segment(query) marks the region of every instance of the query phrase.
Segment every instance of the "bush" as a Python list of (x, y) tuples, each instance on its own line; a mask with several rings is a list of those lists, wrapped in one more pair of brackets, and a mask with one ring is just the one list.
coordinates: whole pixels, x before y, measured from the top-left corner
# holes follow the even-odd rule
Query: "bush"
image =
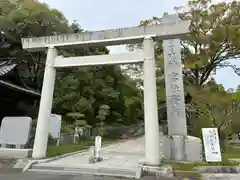
[(220, 130), (219, 131), (219, 138), (221, 150), (223, 152), (227, 151), (228, 147), (228, 133), (226, 131)]
[(105, 126), (102, 128), (95, 128), (93, 132), (93, 136), (99, 135), (102, 130), (102, 137), (108, 139), (117, 139), (121, 138), (123, 134), (127, 132), (128, 129), (129, 128), (122, 125), (118, 125), (120, 126)]

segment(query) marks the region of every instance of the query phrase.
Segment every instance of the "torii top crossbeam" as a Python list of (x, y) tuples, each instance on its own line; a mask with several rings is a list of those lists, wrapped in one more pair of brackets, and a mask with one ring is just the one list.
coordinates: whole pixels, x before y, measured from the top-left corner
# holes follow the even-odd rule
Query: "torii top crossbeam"
[(179, 20), (174, 22), (167, 22), (160, 24), (148, 26), (144, 26), (123, 28), (106, 30), (90, 32), (84, 32), (72, 34), (59, 35), (42, 37), (26, 38), (22, 38), (22, 44), (23, 48), (31, 52), (38, 51), (44, 51), (47, 47), (68, 48), (72, 48), (84, 46), (100, 46), (98, 45), (105, 46), (117, 45), (128, 44), (132, 44), (142, 42), (143, 38), (147, 36), (151, 36), (157, 40), (163, 40), (170, 39), (179, 38), (189, 32), (190, 21)]

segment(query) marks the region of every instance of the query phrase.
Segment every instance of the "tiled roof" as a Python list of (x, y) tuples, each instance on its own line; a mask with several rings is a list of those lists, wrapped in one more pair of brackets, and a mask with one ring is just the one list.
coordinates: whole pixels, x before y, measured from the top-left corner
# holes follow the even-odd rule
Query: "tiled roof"
[(16, 90), (24, 92), (38, 96), (42, 95), (40, 93), (33, 90), (27, 89), (13, 84), (2, 80), (0, 80), (0, 85), (3, 85), (9, 87), (13, 89), (17, 89)]
[[(40, 96), (40, 93), (34, 90), (32, 90), (28, 88), (24, 88), (20, 86), (14, 84), (3, 80), (0, 80), (0, 85), (2, 85), (16, 90), (31, 94), (38, 96)], [(0, 64), (0, 77), (5, 75), (15, 68), (17, 65), (18, 64), (12, 63), (10, 62), (12, 61), (1, 61)]]
[(8, 63), (4, 64), (3, 62), (1, 63), (0, 64), (0, 76), (2, 76), (6, 74), (12, 70), (16, 67), (16, 64), (6, 64)]

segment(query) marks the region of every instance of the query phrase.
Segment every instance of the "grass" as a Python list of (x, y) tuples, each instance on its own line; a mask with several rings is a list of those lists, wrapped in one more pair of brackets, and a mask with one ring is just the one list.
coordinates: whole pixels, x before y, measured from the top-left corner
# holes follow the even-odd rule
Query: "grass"
[(223, 159), (227, 160), (230, 159), (240, 159), (240, 148), (235, 147), (235, 145), (229, 145), (228, 150), (224, 153), (223, 154)]
[[(85, 140), (77, 144), (63, 144), (58, 146), (54, 145), (48, 145), (47, 152), (47, 157), (53, 157), (62, 155), (74, 152), (88, 149), (94, 142), (89, 140)], [(103, 145), (106, 145), (110, 144), (115, 143), (119, 140), (104, 140), (102, 141)]]

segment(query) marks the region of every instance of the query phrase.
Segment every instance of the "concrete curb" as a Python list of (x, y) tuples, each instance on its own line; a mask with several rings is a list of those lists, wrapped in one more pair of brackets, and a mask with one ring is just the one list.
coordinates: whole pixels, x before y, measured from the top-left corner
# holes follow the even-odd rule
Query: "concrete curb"
[[(235, 158), (233, 159), (229, 159), (229, 161), (239, 163), (240, 165), (240, 159), (239, 158)], [(238, 148), (240, 148), (239, 146)]]
[(56, 167), (42, 166), (38, 166), (28, 170), (28, 172), (34, 172), (51, 174), (54, 173), (68, 175), (77, 174), (77, 175), (81, 174), (92, 175), (99, 175), (108, 176), (119, 177), (134, 178), (139, 179), (141, 178), (143, 174), (143, 169), (140, 167), (133, 168), (129, 168), (109, 167), (92, 167), (84, 166), (75, 168), (61, 167)]
[(216, 174), (206, 173), (202, 173), (204, 174), (201, 174), (201, 179), (204, 180), (238, 180), (240, 179), (238, 174), (226, 174), (228, 173), (224, 174), (220, 174), (222, 173)]
[(142, 165), (143, 173), (143, 174), (148, 176), (150, 175), (154, 176), (153, 175), (160, 178), (172, 178), (173, 176), (173, 171), (172, 166), (167, 165), (165, 166), (150, 166)]
[(109, 172), (91, 172), (85, 171), (87, 172), (80, 170), (82, 171), (75, 171), (70, 169), (60, 170), (48, 170), (40, 169), (36, 170), (31, 168), (29, 172), (34, 172), (47, 174), (51, 174), (68, 175), (85, 175), (102, 176), (116, 177), (123, 178), (128, 178), (133, 179), (131, 178), (137, 179), (141, 179), (141, 175), (140, 177), (139, 172), (134, 172), (132, 175), (128, 174), (120, 174), (115, 172), (117, 171), (112, 171), (112, 174), (109, 170)]
[(201, 173), (200, 173), (197, 171), (188, 171), (174, 170), (173, 175), (174, 173), (174, 177), (181, 179), (185, 178), (194, 179), (199, 179), (201, 177)]
[(226, 174), (239, 174), (240, 172), (240, 166), (198, 166), (194, 168), (196, 170), (200, 173), (214, 173), (219, 174), (217, 173)]
[(31, 161), (23, 168), (22, 172), (25, 172), (34, 165), (38, 163), (38, 161)]

